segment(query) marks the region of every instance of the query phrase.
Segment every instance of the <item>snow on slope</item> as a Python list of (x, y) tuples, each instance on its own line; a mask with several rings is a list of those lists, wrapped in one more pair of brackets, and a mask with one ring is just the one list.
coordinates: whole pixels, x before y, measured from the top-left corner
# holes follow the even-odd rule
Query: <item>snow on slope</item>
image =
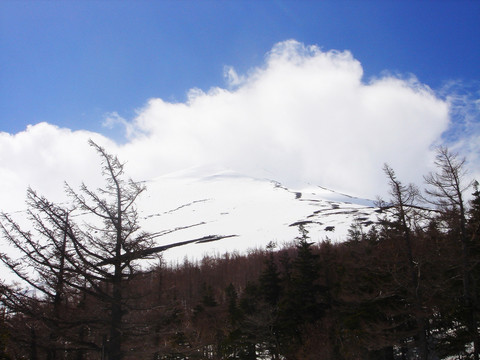
[[(281, 246), (286, 243), (290, 243), (299, 235), (297, 224), (304, 224), (312, 241), (319, 242), (328, 238), (333, 242), (345, 240), (350, 226), (355, 221), (362, 223), (366, 232), (371, 224), (378, 219), (372, 201), (354, 198), (317, 186), (307, 186), (300, 190), (291, 190), (272, 180), (247, 177), (231, 171), (218, 171), (210, 175), (211, 171), (196, 169), (160, 177), (146, 182), (147, 190), (138, 197), (137, 205), (140, 225), (143, 231), (164, 234), (155, 238), (158, 246), (215, 235), (233, 236), (215, 241), (190, 244), (169, 249), (162, 253), (162, 258), (169, 263), (182, 263), (184, 259), (199, 260), (206, 255), (222, 255), (228, 252), (244, 253), (252, 249), (264, 249), (268, 243), (274, 242)], [(32, 225), (25, 210), (9, 214), (20, 224), (23, 229), (28, 229)], [(20, 253), (8, 245), (6, 239), (0, 237), (1, 250), (15, 259)], [(3, 281), (10, 283), (17, 278), (0, 263), (0, 271)], [(79, 224), (98, 220), (90, 215), (82, 213), (71, 216)], [(154, 264), (158, 261), (154, 258), (146, 263)]]
[(354, 198), (319, 187), (309, 186), (300, 190), (291, 190), (274, 181), (247, 177), (231, 171), (223, 171), (207, 176), (186, 172), (160, 177), (146, 183), (147, 189), (138, 202), (141, 225), (144, 230), (150, 232), (157, 232), (184, 227), (188, 228), (161, 236), (156, 240), (161, 245), (198, 238), (209, 235), (236, 235), (225, 239), (201, 244), (192, 244), (171, 249), (164, 252), (163, 256), (166, 261), (181, 262), (184, 258), (198, 259), (205, 255), (223, 254), (227, 252), (238, 252), (242, 253), (255, 248), (263, 248), (272, 241), (280, 245), (292, 241), (298, 234), (297, 224), (304, 224), (308, 230), (312, 241), (321, 241), (327, 238), (334, 242), (345, 240), (351, 222), (358, 221), (364, 225), (366, 230), (377, 218), (372, 201)]

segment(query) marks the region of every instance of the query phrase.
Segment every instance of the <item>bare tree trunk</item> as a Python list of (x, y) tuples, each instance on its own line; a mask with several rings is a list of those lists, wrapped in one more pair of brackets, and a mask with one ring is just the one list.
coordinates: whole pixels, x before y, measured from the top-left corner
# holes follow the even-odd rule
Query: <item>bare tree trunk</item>
[(59, 255), (60, 258), (59, 263), (59, 267), (56, 282), (55, 291), (55, 295), (53, 301), (53, 314), (54, 318), (53, 329), (49, 337), (50, 342), (47, 357), (48, 360), (57, 360), (57, 350), (58, 340), (60, 336), (61, 305), (63, 297), (64, 289), (65, 263), (65, 255), (67, 239), (68, 213), (67, 211), (65, 218), (64, 232)]
[(114, 224), (116, 228), (116, 238), (114, 264), (113, 289), (111, 309), (110, 335), (109, 354), (108, 360), (122, 360), (122, 319), (123, 313), (122, 300), (122, 277), (123, 275), (121, 257), (121, 252), (123, 243), (122, 230), (123, 230), (122, 223), (123, 214), (122, 211), (122, 190), (116, 178), (117, 177), (112, 177), (115, 184), (117, 201), (116, 218)]
[(465, 323), (474, 346), (474, 360), (479, 360), (480, 342), (480, 335), (478, 331), (478, 320), (476, 314), (476, 309), (478, 305), (472, 289), (471, 280), (471, 265), (469, 241), (466, 230), (466, 214), (463, 196), (463, 192), (470, 187), (473, 183), (467, 184), (465, 187), (462, 182), (466, 172), (464, 169), (465, 159), (458, 159), (457, 154), (451, 153), (446, 147), (439, 147), (437, 150), (436, 165), (438, 169), (437, 173), (431, 173), (425, 177), (425, 182), (433, 188), (427, 189), (426, 192), (431, 198), (430, 203), (434, 204), (442, 213), (454, 218), (451, 227), (457, 227), (462, 248), (462, 257), (461, 261), (463, 290), (463, 301), (466, 312), (466, 316)]
[(122, 300), (121, 283), (116, 279), (113, 284), (113, 292), (111, 308), (110, 333), (110, 337), (108, 347), (108, 360), (122, 360), (122, 330), (121, 332), (122, 324), (122, 309), (121, 302)]
[[(125, 179), (123, 165), (116, 157), (109, 154), (101, 147), (90, 141), (102, 159), (102, 171), (106, 185), (95, 192), (82, 183), (79, 193), (66, 184), (66, 192), (78, 212), (69, 217), (89, 215), (86, 221), (74, 223), (69, 220), (68, 211), (39, 196), (32, 189), (28, 190), (29, 214), (36, 232), (24, 231), (8, 214), (0, 213), (0, 234), (22, 254), (20, 259), (13, 259), (2, 253), (0, 259), (12, 271), (33, 288), (42, 292), (49, 301), (49, 313), (38, 316), (44, 328), (50, 328), (51, 332), (38, 337), (33, 326), (30, 334), (26, 334), (24, 340), (31, 345), (30, 359), (38, 359), (37, 349), (47, 350), (49, 360), (58, 359), (61, 355), (59, 349), (59, 339), (64, 339), (73, 334), (77, 335), (87, 330), (82, 327), (89, 322), (98, 323), (88, 317), (68, 324), (62, 303), (68, 290), (74, 295), (79, 292), (100, 303), (110, 312), (100, 322), (106, 326), (100, 332), (107, 335), (102, 343), (102, 360), (119, 360), (123, 359), (122, 342), (130, 335), (123, 326), (125, 311), (131, 298), (124, 291), (126, 284), (136, 271), (134, 262), (171, 248), (192, 243), (199, 243), (219, 240), (230, 236), (211, 235), (196, 239), (182, 241), (167, 245), (153, 246), (156, 237), (203, 224), (199, 223), (151, 234), (141, 231), (135, 203), (139, 195), (146, 189), (144, 185)], [(82, 341), (84, 337), (99, 339), (96, 335), (67, 339), (71, 345), (78, 342), (77, 354), (78, 358), (84, 357), (82, 349), (99, 349), (101, 345)], [(28, 309), (28, 302), (22, 303), (19, 299), (35, 299), (22, 293), (13, 297), (11, 306), (24, 312), (36, 314), (37, 309)], [(62, 325), (68, 325), (66, 332), (62, 334)], [(46, 246), (37, 246), (44, 241)], [(40, 340), (49, 341), (40, 344)], [(36, 273), (33, 277), (30, 270)]]
[(424, 360), (428, 360), (428, 343), (426, 335), (426, 319), (422, 308), (423, 300), (420, 287), (418, 265), (413, 256), (411, 233), (409, 221), (407, 212), (410, 205), (414, 205), (415, 200), (418, 195), (418, 189), (412, 185), (406, 187), (397, 179), (394, 171), (388, 165), (384, 165), (384, 171), (389, 179), (391, 190), (390, 192), (393, 197), (393, 206), (396, 212), (395, 216), (398, 218), (404, 241), (410, 275), (410, 291), (412, 291), (415, 314), (414, 314), (416, 323), (418, 340), (417, 341), (420, 359)]
[(30, 360), (38, 360), (37, 343), (37, 335), (35, 330), (33, 326), (30, 329)]

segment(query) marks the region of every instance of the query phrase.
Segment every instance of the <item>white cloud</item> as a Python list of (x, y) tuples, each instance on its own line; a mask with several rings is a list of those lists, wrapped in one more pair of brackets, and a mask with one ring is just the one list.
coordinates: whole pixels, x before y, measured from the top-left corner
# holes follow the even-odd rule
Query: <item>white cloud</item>
[[(172, 171), (209, 162), (223, 165), (248, 174), (266, 174), (294, 186), (306, 181), (366, 196), (373, 196), (384, 188), (385, 180), (380, 170), (384, 162), (389, 162), (406, 181), (420, 181), (431, 158), (431, 148), (448, 126), (448, 104), (436, 98), (432, 91), (412, 78), (404, 80), (387, 76), (364, 83), (361, 64), (348, 52), (323, 52), (315, 46), (307, 47), (295, 41), (287, 41), (276, 45), (268, 55), (264, 65), (240, 76), (231, 67), (228, 72), (230, 83), (242, 79), (239, 86), (233, 90), (214, 88), (207, 92), (192, 91), (186, 103), (174, 104), (158, 99), (151, 100), (134, 121), (135, 126), (146, 135), (127, 144), (126, 152), (136, 151), (138, 155), (146, 153), (145, 164), (154, 163), (163, 166), (163, 171)], [(151, 177), (156, 175), (140, 163), (134, 163), (135, 170), (146, 171), (144, 176)]]
[(245, 82), (245, 76), (240, 76), (235, 70), (232, 66), (225, 66), (224, 69), (224, 76), (227, 80), (229, 86), (232, 87), (237, 87), (241, 85)]
[(132, 139), (133, 137), (139, 135), (137, 134), (136, 134), (134, 126), (124, 118), (120, 116), (117, 112), (113, 112), (108, 114), (107, 114), (102, 124), (103, 127), (110, 129), (112, 129), (118, 126), (123, 127), (123, 128), (125, 132), (125, 137), (128, 139)]
[(24, 202), (26, 194), (26, 189), (30, 186), (53, 201), (62, 201), (65, 180), (76, 187), (83, 181), (89, 182), (93, 184), (100, 184), (99, 159), (87, 144), (89, 138), (112, 146), (113, 144), (99, 134), (83, 131), (72, 132), (68, 129), (62, 129), (46, 123), (40, 123), (33, 126), (28, 126), (26, 130), (15, 135), (0, 132), (0, 197), (1, 201), (0, 208), (5, 211), (19, 210), (25, 208)]
[(430, 89), (413, 78), (401, 79), (387, 75), (368, 81), (363, 78), (362, 66), (350, 52), (326, 51), (291, 40), (275, 45), (261, 66), (239, 75), (232, 66), (225, 68), (229, 89), (213, 88), (206, 92), (198, 89), (190, 90), (186, 103), (172, 103), (159, 99), (151, 99), (130, 123), (117, 116), (110, 116), (110, 122), (124, 124), (128, 132), (127, 144), (117, 145), (97, 134), (58, 128), (47, 124), (38, 124), (17, 135), (0, 134), (1, 198), (7, 202), (23, 200), (27, 184), (50, 193), (62, 191), (62, 181), (94, 180), (98, 170), (95, 153), (86, 144), (87, 138), (93, 137), (128, 163), (127, 168), (133, 178), (141, 180), (195, 166), (211, 165), (227, 167), (248, 175), (269, 177), (295, 187), (307, 182), (349, 192), (355, 195), (372, 197), (385, 192), (386, 182), (381, 170), (383, 163), (388, 161), (404, 182), (414, 181), (419, 183), (431, 164), (433, 145), (438, 144), (449, 125), (449, 103), (438, 98)]
[(464, 81), (456, 80), (447, 82), (444, 87), (440, 92), (445, 99), (449, 106), (450, 117), (451, 121), (449, 128), (442, 136), (442, 142), (454, 152), (465, 158), (468, 170), (469, 170), (468, 176), (472, 179), (480, 180), (480, 81)]

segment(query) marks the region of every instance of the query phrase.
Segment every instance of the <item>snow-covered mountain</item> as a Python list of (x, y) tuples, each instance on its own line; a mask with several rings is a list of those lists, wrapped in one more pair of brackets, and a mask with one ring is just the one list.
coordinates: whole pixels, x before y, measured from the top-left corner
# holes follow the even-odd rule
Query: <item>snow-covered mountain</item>
[[(290, 189), (275, 181), (265, 178), (257, 178), (245, 176), (232, 171), (215, 171), (202, 169), (193, 169), (159, 177), (145, 182), (147, 190), (140, 195), (136, 202), (139, 218), (139, 224), (142, 230), (154, 235), (156, 246), (161, 246), (198, 239), (186, 245), (171, 248), (161, 253), (164, 261), (171, 264), (182, 263), (184, 259), (198, 260), (207, 255), (223, 255), (227, 253), (245, 253), (253, 249), (265, 249), (268, 243), (274, 242), (280, 247), (284, 244), (292, 242), (299, 234), (297, 225), (303, 224), (308, 231), (312, 241), (319, 242), (328, 238), (333, 242), (344, 241), (352, 223), (359, 222), (366, 233), (370, 226), (377, 221), (377, 213), (373, 201), (351, 197), (317, 186), (308, 185), (298, 189)], [(9, 214), (24, 230), (31, 229), (32, 224), (27, 211), (23, 210)], [(73, 214), (76, 224), (91, 223), (100, 220), (86, 213)], [(10, 246), (5, 238), (0, 238), (0, 244), (4, 252), (14, 258), (21, 255), (18, 251)], [(8, 282), (15, 281), (16, 277), (0, 263), (0, 270), (3, 280)], [(158, 263), (154, 256), (150, 264)]]
[(250, 249), (263, 248), (271, 241), (281, 245), (292, 241), (299, 234), (297, 224), (304, 224), (308, 231), (312, 241), (321, 241), (327, 238), (334, 242), (345, 240), (350, 226), (355, 220), (363, 225), (366, 231), (377, 218), (373, 201), (351, 197), (317, 186), (306, 186), (301, 189), (290, 189), (275, 181), (244, 176), (232, 171), (221, 171), (209, 176), (190, 171), (163, 176), (147, 182), (147, 191), (143, 193), (138, 202), (141, 226), (145, 231), (164, 234), (155, 239), (161, 245), (213, 235), (225, 235), (230, 237), (215, 241), (196, 243), (170, 249), (162, 254), (167, 261), (181, 261), (185, 258), (198, 259), (204, 255), (223, 254), (227, 252), (245, 252)]

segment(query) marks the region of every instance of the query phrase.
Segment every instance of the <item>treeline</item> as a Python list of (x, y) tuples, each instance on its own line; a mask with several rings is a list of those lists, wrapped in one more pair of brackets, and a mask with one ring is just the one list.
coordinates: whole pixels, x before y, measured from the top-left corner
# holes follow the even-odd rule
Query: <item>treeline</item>
[[(72, 223), (66, 211), (29, 192), (32, 220), (42, 243), (30, 232), (23, 230), (4, 213), (2, 224), (3, 233), (17, 249), (24, 250), (23, 263), (2, 255), (2, 260), (31, 286), (26, 288), (2, 286), (3, 313), (0, 322), (0, 359), (323, 359), (327, 360), (356, 359), (386, 360), (415, 359), (479, 359), (478, 304), (480, 271), (480, 193), (477, 184), (465, 184), (464, 162), (446, 149), (439, 149), (437, 159), (438, 172), (426, 176), (427, 192), (420, 192), (414, 185), (403, 185), (389, 166), (384, 168), (391, 190), (391, 199), (379, 202), (379, 222), (367, 230), (360, 224), (353, 224), (344, 243), (312, 242), (306, 227), (299, 226), (299, 237), (278, 250), (273, 244), (245, 255), (229, 254), (174, 266), (162, 263), (147, 270), (139, 269), (137, 261), (164, 249), (153, 247), (153, 234), (144, 234), (136, 227), (135, 212), (127, 213), (141, 189), (120, 181), (122, 165), (101, 148), (95, 147), (105, 161), (105, 172), (113, 200), (109, 202), (101, 194), (85, 191), (80, 195), (71, 191), (83, 211), (104, 215), (102, 224), (92, 225), (86, 230)], [(473, 192), (471, 200), (465, 201), (466, 191)], [(88, 206), (88, 196), (92, 196), (93, 204)]]

